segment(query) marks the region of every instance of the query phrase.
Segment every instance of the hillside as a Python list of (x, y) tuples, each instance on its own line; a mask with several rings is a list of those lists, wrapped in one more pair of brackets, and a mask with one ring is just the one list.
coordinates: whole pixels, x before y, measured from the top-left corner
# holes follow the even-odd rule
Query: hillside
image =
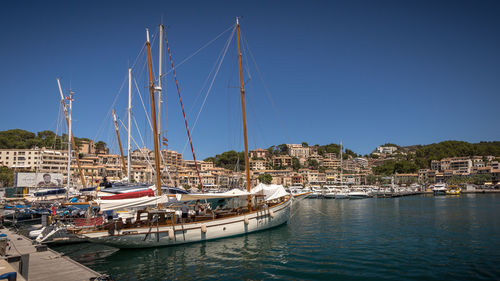
[[(48, 130), (43, 131), (36, 133), (36, 134), (25, 130), (19, 129), (12, 129), (5, 131), (0, 131), (0, 149), (29, 149), (35, 147), (45, 147), (55, 149), (64, 149), (65, 145), (67, 142), (67, 134), (58, 135), (52, 131)], [(81, 138), (75, 137), (75, 141), (78, 146), (81, 141), (91, 141), (87, 138)], [(105, 142), (98, 142), (95, 146), (106, 146)]]

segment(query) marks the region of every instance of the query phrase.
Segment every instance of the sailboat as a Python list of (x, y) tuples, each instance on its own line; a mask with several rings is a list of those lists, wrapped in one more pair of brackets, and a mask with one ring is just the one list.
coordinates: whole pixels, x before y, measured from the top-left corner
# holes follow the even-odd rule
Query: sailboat
[[(152, 72), (151, 59), (151, 49), (149, 41), (149, 34), (147, 30), (146, 50), (147, 48), (149, 75), (149, 86), (151, 102), (151, 114), (152, 120), (155, 152), (157, 197), (150, 198), (156, 202), (158, 207), (137, 211), (136, 216), (125, 221), (119, 220), (111, 220), (100, 228), (86, 229), (80, 229), (77, 234), (88, 239), (89, 241), (121, 248), (138, 248), (164, 246), (203, 241), (250, 233), (278, 226), (287, 222), (290, 216), (292, 197), (282, 186), (260, 184), (252, 189), (251, 185), (248, 154), (248, 148), (245, 105), (245, 92), (243, 78), (239, 21), (237, 17), (236, 22), (242, 115), (245, 151), (246, 183), (247, 191), (236, 189), (223, 193), (180, 194), (177, 199), (184, 202), (198, 200), (221, 198), (231, 202), (233, 208), (226, 208), (219, 210), (208, 210), (203, 213), (196, 214), (190, 213), (186, 219), (181, 220), (178, 216), (180, 212), (170, 205), (164, 207), (165, 195), (161, 195), (161, 187), (158, 143), (154, 94), (155, 88)], [(105, 206), (101, 205), (101, 210), (107, 210)]]

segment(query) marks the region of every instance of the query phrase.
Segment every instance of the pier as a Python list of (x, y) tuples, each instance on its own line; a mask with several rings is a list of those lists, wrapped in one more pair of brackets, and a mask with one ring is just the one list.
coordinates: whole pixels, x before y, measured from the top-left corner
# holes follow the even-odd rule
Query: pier
[(17, 272), (17, 280), (44, 281), (55, 280), (76, 281), (93, 280), (102, 275), (89, 268), (59, 253), (48, 248), (44, 245), (39, 245), (33, 244), (31, 240), (8, 229), (0, 229), (0, 233), (6, 234), (10, 244), (7, 248), (6, 255), (3, 260), (0, 260), (0, 275), (13, 271)]

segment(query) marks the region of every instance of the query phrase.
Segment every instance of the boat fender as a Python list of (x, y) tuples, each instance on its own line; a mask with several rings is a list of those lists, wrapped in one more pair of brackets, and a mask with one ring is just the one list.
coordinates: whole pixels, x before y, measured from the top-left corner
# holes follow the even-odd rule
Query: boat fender
[(201, 227), (201, 231), (204, 233), (208, 232), (207, 231), (207, 226), (204, 224), (202, 224)]
[(173, 229), (169, 229), (168, 232), (168, 236), (170, 240), (173, 240), (174, 238), (174, 233)]
[(269, 214), (271, 218), (274, 218), (275, 215), (273, 210), (269, 210)]
[(247, 226), (249, 224), (249, 220), (246, 216), (244, 219), (244, 222)]

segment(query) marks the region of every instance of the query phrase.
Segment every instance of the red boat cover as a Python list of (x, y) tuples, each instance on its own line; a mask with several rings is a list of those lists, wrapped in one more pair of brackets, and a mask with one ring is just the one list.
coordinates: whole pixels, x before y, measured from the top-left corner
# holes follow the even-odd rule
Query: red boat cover
[(100, 199), (105, 200), (109, 200), (126, 199), (143, 197), (147, 196), (150, 197), (155, 196), (154, 191), (151, 189), (147, 189), (149, 190), (138, 191), (125, 193), (113, 195), (111, 196), (106, 196), (100, 197)]
[(95, 217), (93, 218), (76, 218), (75, 217), (74, 222), (76, 226), (91, 226), (102, 225), (103, 223), (103, 217)]

